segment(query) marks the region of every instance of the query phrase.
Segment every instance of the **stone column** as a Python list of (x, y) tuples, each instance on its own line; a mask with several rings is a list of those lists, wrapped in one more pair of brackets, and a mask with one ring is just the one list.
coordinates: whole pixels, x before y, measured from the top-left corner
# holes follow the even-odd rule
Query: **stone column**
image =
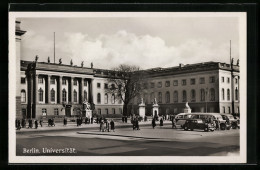
[(70, 101), (72, 105), (73, 102), (73, 81), (74, 77), (71, 77), (70, 86)]
[(89, 90), (88, 94), (89, 94), (88, 98), (88, 102), (90, 103), (94, 103), (93, 98), (93, 92), (92, 85), (93, 81), (91, 78), (88, 82), (88, 92)]
[(35, 102), (33, 103), (38, 104), (39, 100), (38, 93), (38, 74), (33, 75), (35, 76), (35, 80), (34, 78), (35, 82), (34, 80), (35, 91), (34, 89)]
[(58, 101), (61, 105), (62, 103), (62, 78), (64, 77), (60, 76), (59, 79), (59, 88), (57, 88), (59, 91), (58, 95), (59, 93), (59, 101)]
[(81, 101), (80, 102), (82, 105), (84, 101), (84, 77), (83, 79), (82, 77), (81, 81), (80, 85), (81, 83), (80, 90), (80, 97), (79, 97)]
[(47, 94), (46, 92), (47, 96), (46, 95), (47, 98), (47, 103), (50, 104), (51, 102), (51, 96), (50, 92), (51, 94), (50, 87), (50, 80), (51, 76), (49, 75), (47, 75), (47, 83), (46, 81), (47, 85), (47, 90), (46, 88)]

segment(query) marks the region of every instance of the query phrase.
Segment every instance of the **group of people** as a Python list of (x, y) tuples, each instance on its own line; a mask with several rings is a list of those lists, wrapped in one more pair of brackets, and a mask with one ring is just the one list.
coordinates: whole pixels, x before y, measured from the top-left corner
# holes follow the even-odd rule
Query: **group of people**
[[(20, 130), (22, 128), (26, 128), (26, 126), (27, 122), (26, 124), (26, 119), (22, 119), (21, 121), (18, 119), (16, 119), (15, 122), (15, 126), (17, 130)], [(33, 128), (33, 121), (34, 120), (30, 119), (28, 121), (28, 128), (27, 126), (28, 130), (29, 128)], [(36, 118), (34, 121), (34, 126), (36, 130), (38, 127), (38, 121)], [(40, 123), (39, 121), (41, 127), (42, 127), (42, 123), (43, 121), (44, 120), (40, 119)]]
[(140, 130), (139, 125), (139, 123), (138, 118), (133, 118), (132, 121), (133, 126), (133, 130)]
[(108, 132), (112, 131), (115, 132), (115, 124), (112, 118), (110, 121), (105, 118), (104, 120), (103, 117), (100, 121), (100, 131), (103, 132), (107, 131)]
[[(156, 126), (156, 122), (159, 118), (158, 117), (156, 121), (156, 117), (155, 116), (152, 120), (152, 124), (153, 130)], [(160, 125), (160, 129), (163, 125), (163, 121), (164, 123), (163, 118), (164, 117), (160, 118), (159, 124)]]

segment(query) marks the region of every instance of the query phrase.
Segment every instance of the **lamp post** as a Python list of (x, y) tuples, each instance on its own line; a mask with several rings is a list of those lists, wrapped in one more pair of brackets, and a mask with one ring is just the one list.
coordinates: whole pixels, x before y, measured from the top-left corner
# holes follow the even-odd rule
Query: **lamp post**
[(206, 97), (205, 101), (206, 105), (206, 114), (207, 112), (207, 104), (208, 94), (207, 96), (208, 92), (208, 88), (206, 88)]

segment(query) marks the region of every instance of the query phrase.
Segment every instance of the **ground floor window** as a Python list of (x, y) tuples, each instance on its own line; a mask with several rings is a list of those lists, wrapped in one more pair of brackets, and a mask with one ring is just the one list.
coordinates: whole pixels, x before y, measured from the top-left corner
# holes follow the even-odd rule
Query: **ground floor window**
[(225, 107), (223, 107), (223, 113), (225, 113)]
[(101, 115), (101, 109), (98, 109), (98, 114)]
[(122, 113), (122, 108), (119, 108), (119, 113), (122, 114), (123, 112)]
[(47, 110), (48, 109), (44, 108), (42, 110), (42, 116), (47, 116)]
[(116, 109), (112, 108), (112, 113), (115, 114), (116, 114), (115, 110)]
[(58, 108), (54, 108), (54, 115), (58, 116), (59, 115), (59, 111)]
[(106, 114), (109, 114), (108, 109), (105, 109)]

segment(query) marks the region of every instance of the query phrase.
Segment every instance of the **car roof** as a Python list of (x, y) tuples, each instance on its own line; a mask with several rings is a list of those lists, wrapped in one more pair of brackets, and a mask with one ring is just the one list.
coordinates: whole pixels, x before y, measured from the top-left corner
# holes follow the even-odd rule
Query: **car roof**
[(216, 115), (220, 115), (220, 113), (205, 113), (197, 112), (193, 112), (191, 113), (181, 113), (177, 115), (180, 115), (193, 114), (208, 115), (212, 115), (215, 116)]

